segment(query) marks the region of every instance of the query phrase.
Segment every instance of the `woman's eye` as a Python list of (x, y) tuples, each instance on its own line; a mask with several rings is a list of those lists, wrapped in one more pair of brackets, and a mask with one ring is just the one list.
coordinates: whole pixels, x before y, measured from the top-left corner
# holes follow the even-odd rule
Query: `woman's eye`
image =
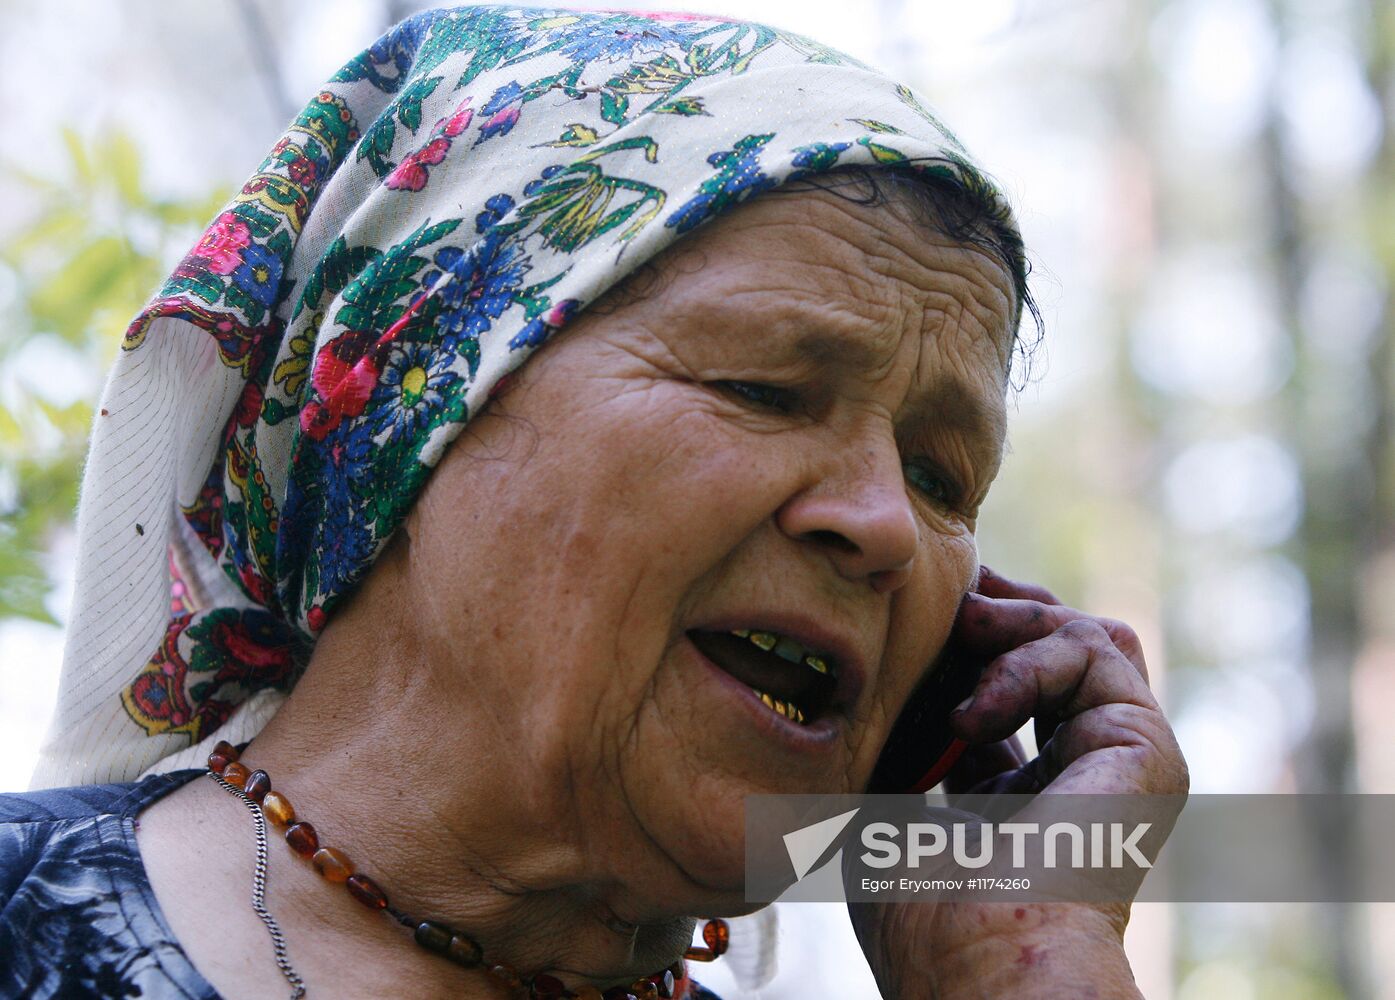
[(904, 467), (907, 480), (917, 490), (938, 504), (952, 506), (959, 502), (960, 490), (957, 484), (951, 479), (934, 469), (912, 463), (907, 463)]
[(717, 383), (719, 385), (749, 402), (759, 406), (786, 412), (792, 409), (794, 402), (793, 394), (790, 390), (759, 383), (729, 380), (724, 380)]

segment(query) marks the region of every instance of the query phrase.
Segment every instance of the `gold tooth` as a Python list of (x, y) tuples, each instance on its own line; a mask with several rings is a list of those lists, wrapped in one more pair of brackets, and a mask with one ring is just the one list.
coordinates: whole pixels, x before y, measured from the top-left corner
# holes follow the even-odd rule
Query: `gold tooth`
[(817, 656), (810, 655), (805, 657), (804, 663), (816, 671), (822, 674), (827, 674), (829, 671), (826, 662)]
[(750, 641), (764, 651), (769, 651), (774, 648), (778, 641), (778, 637), (770, 633), (764, 632), (751, 632), (748, 637)]
[(786, 718), (801, 724), (806, 723), (806, 715), (794, 703), (777, 700), (767, 693), (755, 688), (751, 688), (752, 693), (758, 697), (767, 707)]
[(748, 629), (733, 629), (730, 634), (743, 638), (749, 638), (752, 632)]

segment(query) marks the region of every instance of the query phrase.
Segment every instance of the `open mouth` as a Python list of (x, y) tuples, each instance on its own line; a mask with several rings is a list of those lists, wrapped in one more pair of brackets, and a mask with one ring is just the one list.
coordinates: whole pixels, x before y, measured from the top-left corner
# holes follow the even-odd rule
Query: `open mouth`
[(837, 685), (837, 662), (829, 656), (806, 648), (796, 641), (773, 631), (742, 629), (726, 631), (689, 631), (688, 637), (703, 655), (725, 671), (748, 686), (752, 692), (769, 710), (798, 725), (810, 725), (830, 710)]

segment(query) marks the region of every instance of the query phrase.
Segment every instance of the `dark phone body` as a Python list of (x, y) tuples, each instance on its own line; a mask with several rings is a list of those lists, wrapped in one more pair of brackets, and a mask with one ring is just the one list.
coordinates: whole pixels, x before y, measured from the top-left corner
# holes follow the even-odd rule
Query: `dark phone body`
[(966, 747), (949, 729), (949, 717), (954, 708), (972, 693), (985, 666), (983, 661), (954, 649), (952, 642), (915, 689), (898, 719), (882, 751), (867, 790), (871, 794), (916, 793), (927, 791), (940, 782)]

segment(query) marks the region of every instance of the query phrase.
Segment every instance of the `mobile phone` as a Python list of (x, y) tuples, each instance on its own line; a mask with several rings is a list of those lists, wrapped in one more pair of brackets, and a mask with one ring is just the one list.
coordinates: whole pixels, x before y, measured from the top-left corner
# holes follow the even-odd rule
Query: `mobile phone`
[(972, 693), (986, 665), (985, 661), (956, 649), (952, 642), (927, 672), (912, 694), (894, 726), (875, 767), (867, 791), (874, 794), (903, 793), (922, 793), (939, 784), (968, 744), (953, 735), (949, 727), (949, 717), (954, 708)]

